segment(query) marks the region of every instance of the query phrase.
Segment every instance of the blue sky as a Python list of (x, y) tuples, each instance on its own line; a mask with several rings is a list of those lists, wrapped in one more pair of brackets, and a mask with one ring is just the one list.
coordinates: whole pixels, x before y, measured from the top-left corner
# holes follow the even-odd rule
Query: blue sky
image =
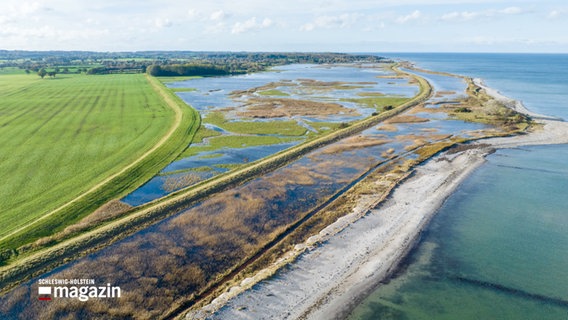
[(35, 1), (0, 0), (0, 49), (126, 51), (152, 50), (295, 51), (379, 52), (559, 52), (568, 53), (568, 4), (565, 0), (517, 1), (487, 0), (436, 0), (432, 1), (406, 0), (292, 0), (271, 1), (251, 0), (137, 0), (39, 0)]

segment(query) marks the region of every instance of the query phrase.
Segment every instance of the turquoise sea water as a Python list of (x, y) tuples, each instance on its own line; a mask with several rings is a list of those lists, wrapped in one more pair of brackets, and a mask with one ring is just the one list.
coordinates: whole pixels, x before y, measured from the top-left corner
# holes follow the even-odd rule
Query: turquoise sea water
[[(551, 145), (499, 151), (488, 158), (488, 163), (479, 169), (452, 195), (434, 218), (416, 249), (411, 253), (399, 271), (387, 284), (381, 285), (352, 313), (350, 319), (568, 319), (568, 198), (565, 194), (568, 189), (568, 145)], [(421, 67), (483, 78), (489, 85), (514, 98), (520, 98), (531, 110), (568, 119), (568, 55), (475, 55), (423, 54), (400, 57), (414, 61)]]

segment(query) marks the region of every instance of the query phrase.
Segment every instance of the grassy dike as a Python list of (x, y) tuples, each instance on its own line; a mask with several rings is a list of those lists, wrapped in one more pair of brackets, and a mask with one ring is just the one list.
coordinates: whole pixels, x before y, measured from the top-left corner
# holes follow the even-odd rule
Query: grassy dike
[(5, 255), (11, 254), (15, 263), (19, 265), (23, 257), (18, 257), (22, 252), (18, 248), (39, 238), (53, 233), (89, 214), (112, 199), (123, 196), (140, 186), (156, 174), (167, 164), (174, 160), (188, 146), (200, 124), (200, 117), (197, 111), (188, 107), (182, 100), (168, 90), (158, 81), (154, 78), (147, 76), (147, 80), (152, 88), (167, 104), (176, 113), (176, 120), (169, 130), (156, 145), (130, 164), (79, 196), (45, 215), (1, 240), (0, 247)]
[[(216, 177), (189, 188), (184, 189), (140, 207), (127, 216), (108, 223), (96, 229), (86, 232), (42, 250), (21, 258), (4, 267), (0, 268), (0, 286), (6, 289), (34, 275), (40, 274), (52, 268), (104, 247), (131, 234), (167, 217), (179, 212), (190, 205), (215, 193), (232, 187), (275, 169), (301, 157), (311, 151), (362, 131), (407, 110), (428, 99), (432, 93), (432, 89), (430, 85), (424, 78), (399, 70), (396, 66), (392, 69), (398, 73), (412, 78), (419, 83), (420, 91), (418, 95), (394, 109), (365, 119), (352, 124), (347, 127), (313, 139), (264, 159), (259, 160), (237, 170)], [(159, 92), (167, 100), (177, 99), (174, 94), (163, 89)], [(159, 87), (157, 79), (150, 79), (155, 87)], [(195, 125), (191, 130), (196, 130)]]

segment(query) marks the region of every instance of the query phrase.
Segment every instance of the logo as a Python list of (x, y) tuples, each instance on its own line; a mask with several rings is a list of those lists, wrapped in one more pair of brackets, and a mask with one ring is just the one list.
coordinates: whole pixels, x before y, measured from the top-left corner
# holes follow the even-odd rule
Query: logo
[(41, 301), (50, 301), (53, 299), (76, 299), (83, 302), (93, 299), (121, 298), (121, 288), (117, 286), (111, 286), (110, 282), (105, 285), (101, 286), (95, 285), (95, 281), (92, 279), (40, 279), (38, 282), (38, 299)]
[(41, 287), (38, 287), (39, 300), (45, 301), (49, 301), (51, 300), (52, 288), (50, 287), (45, 287), (39, 286)]

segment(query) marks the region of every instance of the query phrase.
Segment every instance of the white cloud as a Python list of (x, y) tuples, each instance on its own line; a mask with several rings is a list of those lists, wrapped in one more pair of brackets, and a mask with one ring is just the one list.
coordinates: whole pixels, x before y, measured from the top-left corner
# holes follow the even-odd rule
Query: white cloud
[(210, 25), (205, 27), (204, 32), (207, 34), (215, 34), (222, 33), (226, 31), (227, 27), (226, 23), (221, 21), (213, 25)]
[(7, 27), (0, 29), (0, 34), (7, 36), (27, 38), (29, 37), (36, 38), (45, 38), (54, 37), (56, 34), (55, 30), (49, 26), (41, 26), (43, 27), (30, 28)]
[(38, 14), (41, 11), (50, 11), (50, 9), (44, 7), (38, 2), (25, 2), (13, 1), (13, 4), (2, 5), (2, 13), (6, 15), (6, 17), (10, 17), (10, 20), (16, 20), (22, 18), (29, 18), (30, 16)]
[(562, 10), (553, 10), (549, 12), (547, 16), (548, 19), (557, 19), (561, 18), (567, 14), (568, 12), (568, 11)]
[(155, 26), (159, 28), (167, 28), (172, 26), (173, 24), (171, 20), (167, 18), (156, 18), (154, 22)]
[(0, 15), (0, 25), (13, 21), (13, 19), (7, 16)]
[(198, 18), (200, 16), (200, 12), (196, 9), (189, 9), (187, 12), (187, 18), (191, 20)]
[(304, 24), (301, 28), (302, 31), (311, 31), (317, 28), (346, 28), (354, 25), (361, 16), (362, 15), (356, 14), (343, 14), (336, 16), (320, 16), (314, 19), (314, 21)]
[(214, 12), (210, 14), (210, 20), (215, 21), (220, 21), (224, 20), (227, 16), (227, 15), (223, 10), (219, 10)]
[(486, 18), (507, 15), (516, 15), (521, 14), (527, 12), (522, 9), (518, 7), (510, 7), (500, 10), (494, 10), (494, 9), (482, 11), (464, 11), (460, 12), (456, 11), (448, 13), (442, 15), (440, 19), (446, 21), (467, 21), (479, 18)]
[(29, 15), (36, 12), (40, 10), (41, 8), (40, 4), (37, 2), (31, 2), (33, 3), (28, 2), (24, 2), (19, 6), (17, 10), (20, 14), (25, 15)]
[(521, 8), (517, 7), (509, 7), (499, 11), (497, 12), (502, 13), (508, 15), (515, 15), (523, 13), (523, 11)]
[(471, 12), (466, 11), (462, 12), (453, 12), (445, 14), (440, 18), (443, 20), (447, 21), (451, 21), (460, 20), (458, 21), (470, 20), (474, 19), (480, 16), (480, 12)]
[[(512, 1), (506, 0), (313, 0), (266, 1), (256, 0), (227, 1), (221, 0), (200, 2), (176, 0), (147, 0), (143, 1), (119, 0), (78, 1), (70, 0), (0, 0), (0, 47), (12, 49), (66, 49), (139, 50), (155, 48), (166, 49), (267, 50), (273, 48), (281, 50), (353, 50), (370, 47), (369, 43), (382, 43), (397, 49), (397, 43), (408, 43), (407, 49), (416, 50), (409, 43), (433, 43), (446, 44), (445, 50), (461, 50), (461, 47), (453, 47), (453, 43), (469, 36), (480, 35), (493, 36), (497, 38), (478, 38), (476, 43), (469, 37), (468, 49), (475, 50), (475, 44), (506, 48), (499, 42), (514, 37), (521, 37), (568, 42), (568, 36), (563, 31), (568, 19), (568, 8), (562, 0), (551, 0), (546, 5), (535, 0)], [(235, 37), (246, 32), (258, 32), (258, 37)], [(418, 23), (424, 32), (402, 27)], [(107, 28), (109, 34), (99, 35), (95, 31)], [(499, 21), (504, 25), (497, 27), (490, 23)], [(291, 40), (270, 42), (269, 38)], [(82, 40), (82, 34), (90, 35), (90, 39)], [(514, 50), (515, 45), (511, 44), (506, 50)], [(156, 40), (155, 33), (160, 30), (160, 37)], [(381, 28), (389, 32), (380, 32)]]
[(418, 10), (416, 10), (411, 13), (411, 14), (403, 16), (398, 17), (396, 20), (396, 22), (400, 24), (404, 24), (411, 21), (419, 19), (422, 15), (422, 13)]
[(46, 25), (39, 27), (26, 28), (16, 27), (9, 27), (0, 29), (0, 35), (4, 36), (21, 38), (22, 39), (42, 39), (62, 41), (85, 39), (91, 39), (89, 38), (104, 36), (109, 34), (109, 30), (105, 29), (89, 29), (77, 30), (57, 29), (51, 26)]
[(262, 22), (257, 22), (256, 16), (251, 18), (243, 22), (238, 22), (233, 25), (231, 32), (233, 34), (238, 34), (246, 32), (253, 30), (258, 30), (268, 28), (272, 26), (273, 25), (273, 21), (271, 19), (267, 18), (263, 19)]

